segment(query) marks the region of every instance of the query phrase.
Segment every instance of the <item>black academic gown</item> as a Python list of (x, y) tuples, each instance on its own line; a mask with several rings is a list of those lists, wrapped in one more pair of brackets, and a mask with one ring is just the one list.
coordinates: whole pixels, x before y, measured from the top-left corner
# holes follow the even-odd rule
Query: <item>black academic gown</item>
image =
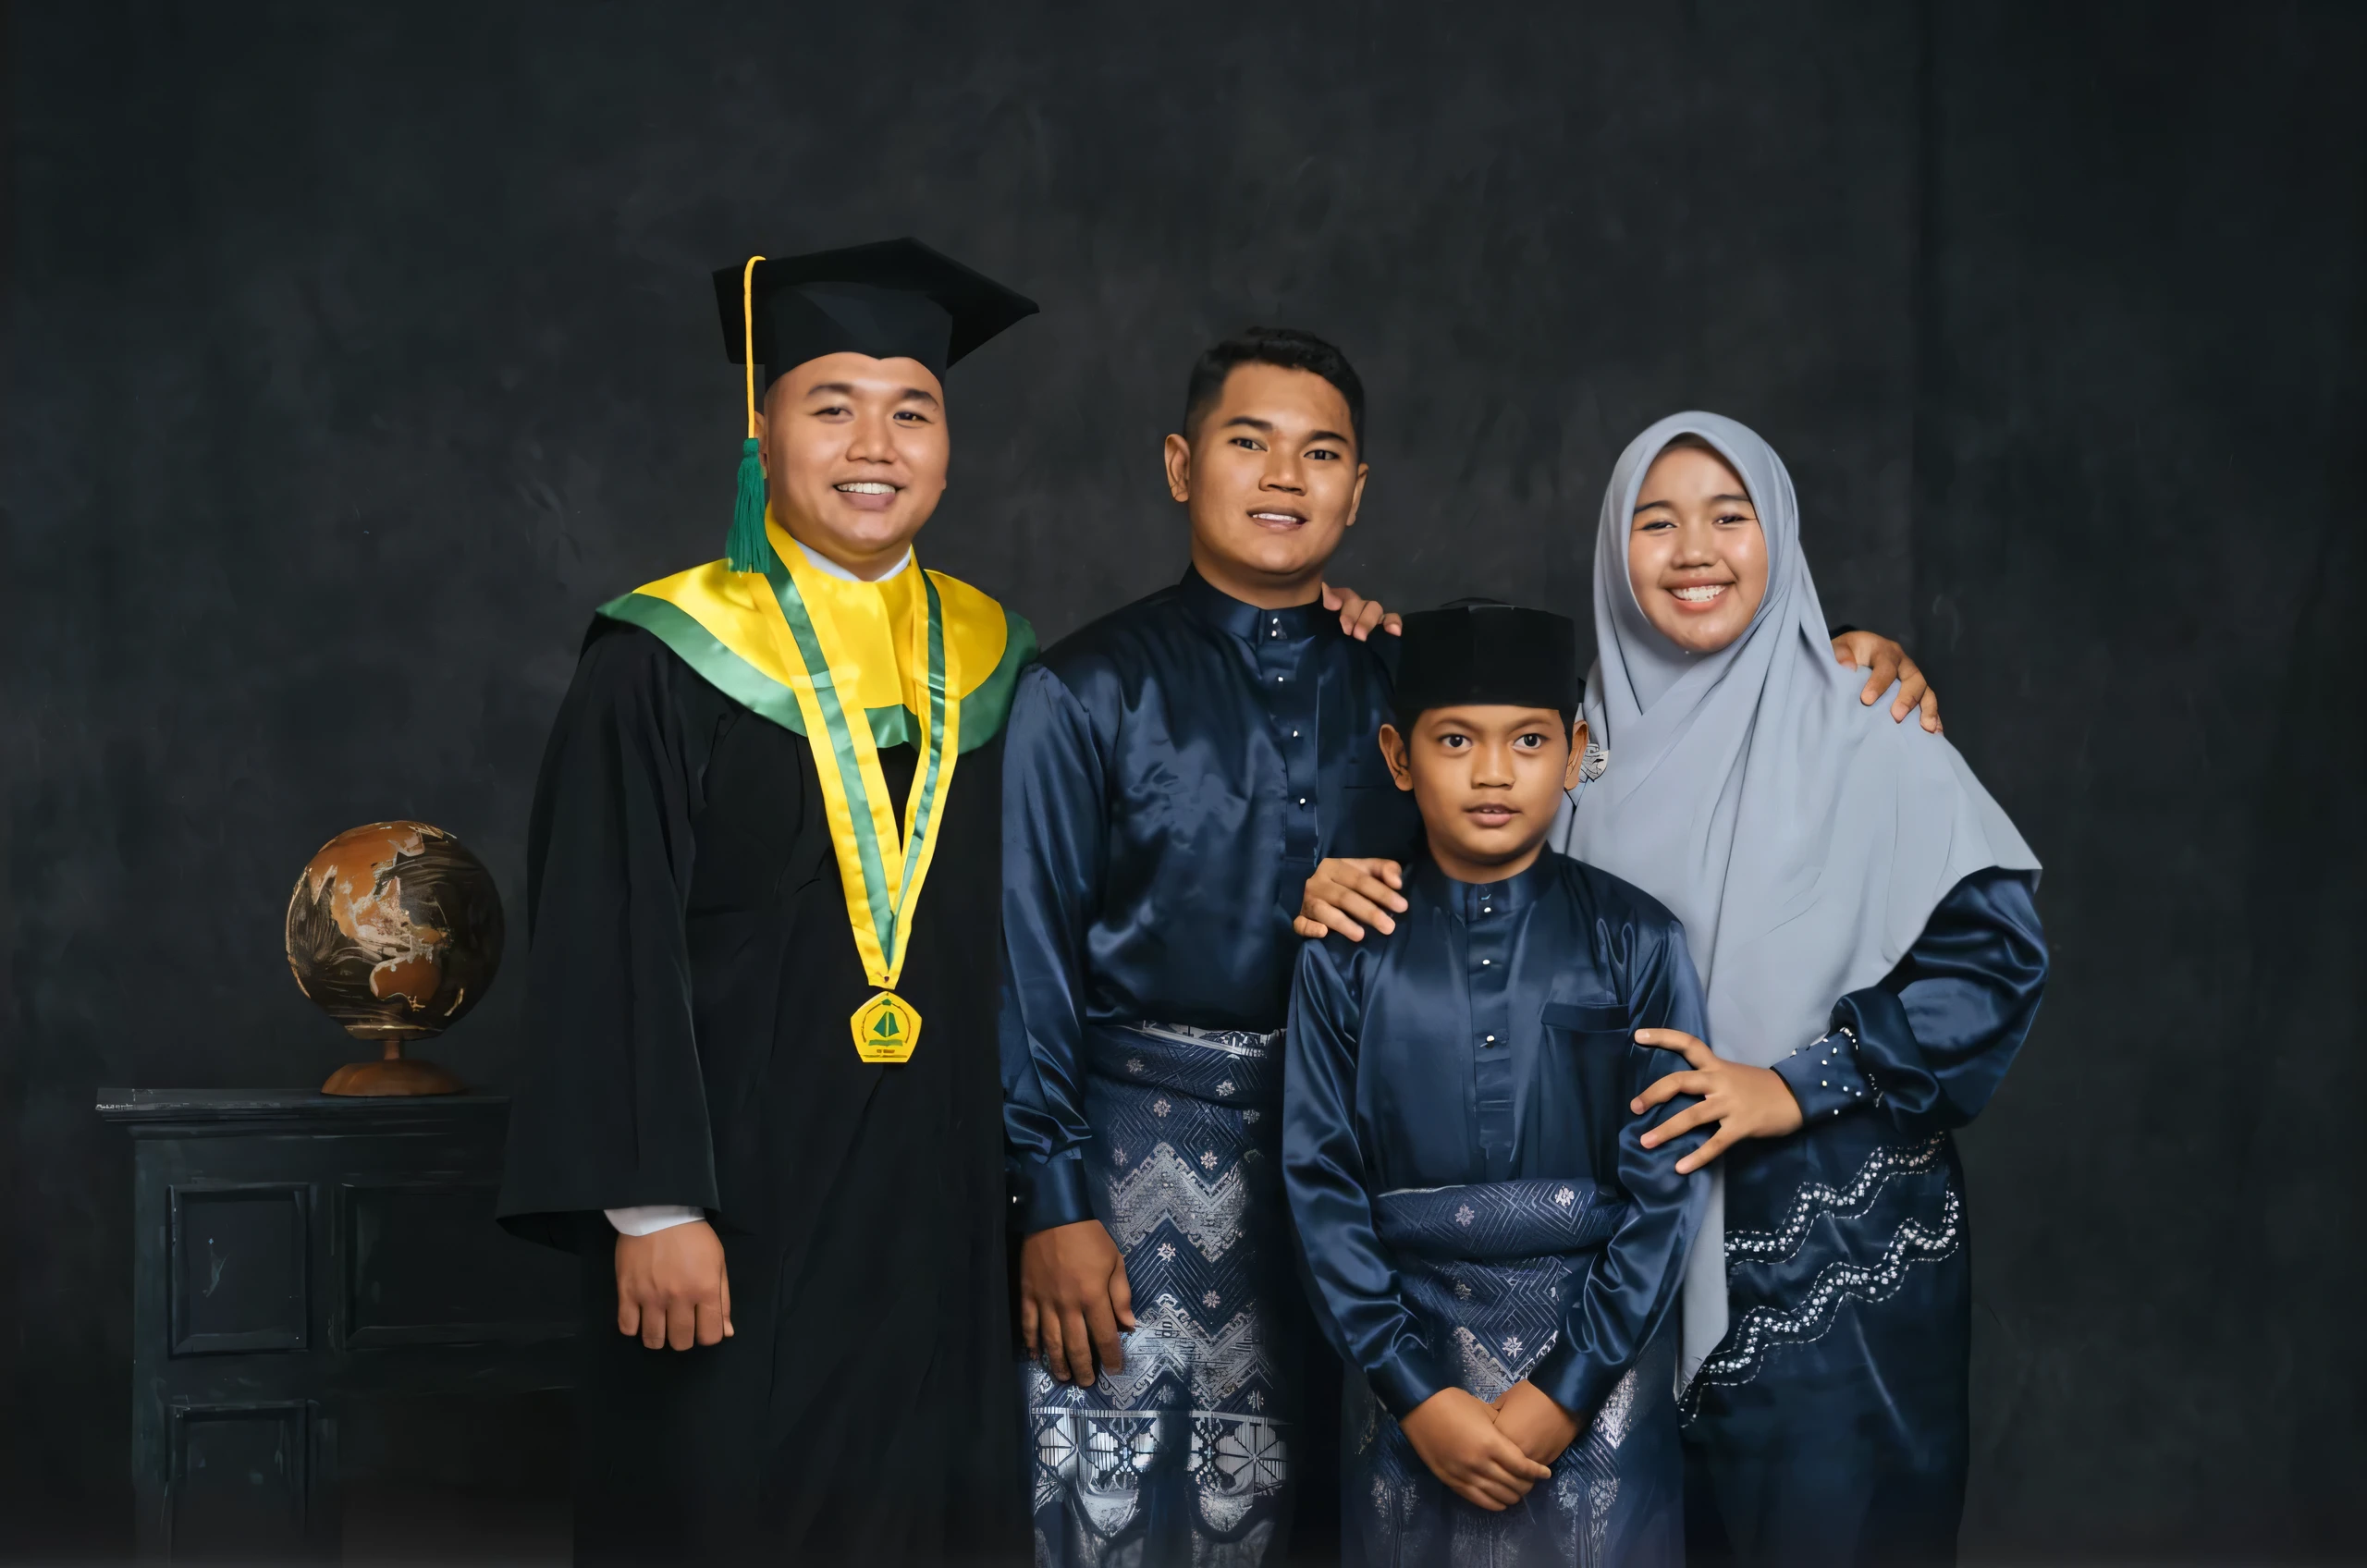
[[(851, 934), (812, 751), (805, 739), (733, 703), (646, 631), (604, 619), (593, 628), (546, 753), (530, 830), (532, 1075), (515, 1099), (500, 1214), (512, 1230), (581, 1252), (584, 1321), (577, 1418), (575, 1543), (578, 1561), (920, 1563), (998, 1559), (1024, 1542), (1005, 1278), (1001, 1132), (995, 1035), (1000, 739), (962, 754), (897, 989), (923, 1016), (921, 1044), (905, 1066), (867, 1065), (855, 1055), (848, 1017), (871, 993)], [(610, 1208), (654, 1204), (703, 1207), (725, 1242), (735, 1336), (716, 1346), (652, 1352), (617, 1332)], [(900, 802), (911, 786), (915, 753), (903, 746), (879, 753), (889, 787)]]

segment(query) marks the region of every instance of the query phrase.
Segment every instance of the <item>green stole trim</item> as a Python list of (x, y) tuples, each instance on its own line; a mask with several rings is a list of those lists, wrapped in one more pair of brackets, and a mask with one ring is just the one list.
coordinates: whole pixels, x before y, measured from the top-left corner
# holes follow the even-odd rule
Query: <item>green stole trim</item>
[[(634, 592), (597, 606), (599, 616), (638, 626), (656, 636), (708, 682), (748, 710), (801, 736), (806, 733), (802, 713), (791, 691), (745, 661), (683, 609), (665, 600)], [(1020, 672), (1037, 656), (1037, 643), (1029, 620), (1005, 607), (1006, 643), (1000, 660), (979, 687), (960, 699), (959, 753), (965, 753), (995, 739), (1005, 724)], [(901, 705), (864, 710), (877, 747), (915, 745), (919, 727), (908, 708)], [(788, 575), (776, 560), (772, 570), (777, 594)]]

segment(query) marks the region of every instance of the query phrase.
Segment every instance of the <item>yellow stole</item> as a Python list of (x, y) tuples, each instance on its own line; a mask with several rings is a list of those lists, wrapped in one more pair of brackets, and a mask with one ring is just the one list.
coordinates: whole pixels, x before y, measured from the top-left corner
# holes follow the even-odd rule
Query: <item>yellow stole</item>
[[(1018, 670), (1034, 654), (1033, 630), (989, 597), (950, 578), (913, 566), (879, 582), (849, 582), (816, 570), (779, 524), (767, 519), (772, 559), (764, 574), (736, 573), (718, 561), (659, 581), (603, 606), (600, 613), (649, 629), (735, 701), (806, 736), (813, 747), (852, 934), (869, 980), (879, 990), (850, 1020), (856, 1048), (865, 1060), (898, 1064), (909, 1059), (922, 1023), (917, 1011), (893, 993), (960, 755), (1000, 732)], [(879, 746), (911, 743), (921, 753), (901, 833), (877, 756)]]

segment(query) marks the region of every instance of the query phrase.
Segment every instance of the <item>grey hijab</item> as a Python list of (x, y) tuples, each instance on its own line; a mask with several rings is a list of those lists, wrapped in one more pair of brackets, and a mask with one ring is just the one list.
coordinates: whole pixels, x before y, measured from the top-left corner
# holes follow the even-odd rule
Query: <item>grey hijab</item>
[[(2037, 871), (2031, 851), (1953, 747), (1915, 722), (1893, 723), (1888, 703), (1860, 704), (1864, 674), (1835, 663), (1822, 610), (1800, 545), (1797, 496), (1781, 459), (1748, 427), (1714, 413), (1686, 411), (1652, 424), (1619, 458), (1604, 498), (1594, 560), (1593, 600), (1599, 657), (1587, 684), (1587, 717), (1609, 761), (1556, 824), (1557, 847), (1641, 887), (1679, 916), (1706, 992), (1711, 1047), (1726, 1059), (1767, 1066), (1824, 1034), (1836, 999), (1883, 979), (1917, 940), (1934, 908), (1964, 876), (1989, 867)], [(1721, 651), (1691, 655), (1652, 629), (1636, 600), (1626, 570), (1630, 521), (1646, 471), (1670, 441), (1688, 434), (1710, 442), (1744, 480), (1760, 517), (1770, 567), (1766, 595), (1744, 634)], [(1727, 1329), (1721, 1164), (1712, 1165), (1712, 1202), (1686, 1268), (1680, 1386), (1687, 1383)]]

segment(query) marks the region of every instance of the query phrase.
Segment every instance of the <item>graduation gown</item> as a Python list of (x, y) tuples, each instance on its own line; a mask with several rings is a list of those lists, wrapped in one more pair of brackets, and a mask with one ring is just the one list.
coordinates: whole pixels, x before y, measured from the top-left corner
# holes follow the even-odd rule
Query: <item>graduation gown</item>
[[(916, 1053), (901, 1067), (859, 1060), (848, 1018), (873, 993), (853, 943), (811, 743), (730, 647), (656, 603), (617, 603), (593, 627), (544, 758), (529, 837), (531, 1076), (515, 1098), (501, 1214), (514, 1231), (582, 1252), (583, 1321), (574, 1533), (578, 1560), (915, 1563), (996, 1559), (1024, 1541), (1006, 1288), (999, 1085), (994, 1046), (1001, 712), (965, 705), (963, 744), (897, 989), (925, 1021)], [(616, 1331), (612, 1231), (603, 1209), (686, 1204), (707, 1211), (726, 1250), (735, 1337), (687, 1352), (650, 1351)], [(911, 788), (916, 752), (875, 708), (882, 773), (899, 803)], [(1013, 617), (998, 679), (1005, 693), (1033, 639)]]
[[(1680, 925), (1661, 904), (1620, 879), (1548, 851), (1525, 871), (1491, 884), (1459, 883), (1426, 859), (1414, 869), (1394, 932), (1305, 945), (1289, 1023), (1283, 1152), (1285, 1181), (1326, 1336), (1350, 1366), (1342, 1498), (1348, 1561), (1443, 1567), (1475, 1562), (1674, 1568), (1684, 1556), (1673, 1315), (1686, 1252), (1709, 1200), (1708, 1178), (1676, 1174), (1674, 1163), (1706, 1138), (1699, 1130), (1649, 1151), (1638, 1139), (1691, 1100), (1632, 1116), (1628, 1101), (1683, 1059), (1634, 1042), (1637, 1028), (1702, 1029), (1703, 999)], [(1491, 1514), (1453, 1495), (1414, 1453), (1398, 1420), (1449, 1386), (1491, 1401), (1526, 1378), (1578, 1419), (1581, 1435), (1517, 1506)]]

